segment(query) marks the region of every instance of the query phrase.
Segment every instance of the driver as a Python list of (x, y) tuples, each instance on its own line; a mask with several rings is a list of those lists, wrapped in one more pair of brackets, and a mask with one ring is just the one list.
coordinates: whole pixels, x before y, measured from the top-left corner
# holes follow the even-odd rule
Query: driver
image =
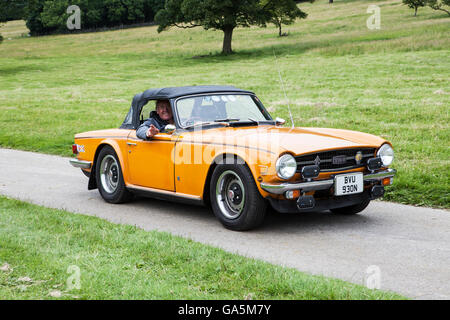
[(146, 140), (151, 140), (153, 137), (155, 135), (162, 131), (167, 124), (174, 124), (173, 116), (172, 111), (170, 104), (168, 100), (157, 100), (156, 105), (156, 111), (151, 111), (150, 116), (144, 123), (140, 125), (136, 131), (136, 136), (141, 139)]

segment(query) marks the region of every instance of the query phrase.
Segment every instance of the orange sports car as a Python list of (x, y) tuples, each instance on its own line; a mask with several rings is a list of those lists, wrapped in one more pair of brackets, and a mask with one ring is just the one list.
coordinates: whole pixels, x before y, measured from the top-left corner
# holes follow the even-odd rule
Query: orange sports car
[[(385, 186), (392, 184), (396, 170), (389, 168), (394, 158), (394, 152), (390, 143), (384, 139), (370, 134), (347, 130), (320, 128), (282, 127), (285, 121), (279, 118), (273, 119), (261, 102), (253, 92), (229, 86), (192, 86), (148, 90), (135, 96), (123, 123), (119, 128), (86, 132), (75, 135), (75, 143), (72, 148), (76, 158), (69, 160), (72, 165), (81, 169), (89, 178), (88, 189), (98, 189), (105, 202), (120, 203), (130, 200), (136, 194), (165, 199), (208, 205), (223, 225), (231, 230), (247, 230), (262, 224), (268, 203), (278, 212), (304, 212), (330, 210), (335, 213), (355, 214), (365, 209), (370, 201), (384, 195)], [(174, 120), (148, 139), (137, 138), (136, 132), (146, 117), (155, 115), (155, 101), (168, 100)]]

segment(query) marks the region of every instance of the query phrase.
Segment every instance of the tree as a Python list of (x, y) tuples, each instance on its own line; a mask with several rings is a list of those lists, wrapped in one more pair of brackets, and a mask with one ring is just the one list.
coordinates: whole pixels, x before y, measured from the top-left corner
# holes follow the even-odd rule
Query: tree
[(427, 5), (431, 7), (432, 9), (437, 10), (443, 11), (450, 15), (450, 0), (427, 0)]
[(424, 7), (426, 4), (426, 0), (403, 0), (403, 3), (409, 7), (415, 9), (414, 17), (415, 16), (417, 16), (417, 12), (419, 7)]
[(30, 31), (30, 35), (37, 35), (41, 34), (46, 30), (42, 22), (40, 15), (42, 11), (44, 6), (45, 0), (29, 0), (27, 5), (25, 17), (27, 27)]
[[(263, 5), (270, 13), (270, 18), (269, 22), (275, 24), (278, 28), (280, 37), (283, 35), (282, 30), (282, 24), (288, 25), (294, 23), (297, 18), (303, 19), (307, 17), (307, 13), (304, 12), (298, 8), (296, 2), (293, 0), (262, 0)], [(308, 2), (312, 2), (315, 0), (311, 0)]]
[(191, 28), (201, 26), (206, 30), (210, 29), (221, 30), (224, 34), (222, 50), (223, 55), (232, 53), (232, 38), (233, 30), (238, 26), (248, 27), (252, 25), (264, 26), (270, 17), (268, 12), (264, 9), (259, 0), (166, 0), (165, 8), (159, 11), (155, 17), (155, 21), (159, 24), (158, 28), (158, 32), (162, 32), (172, 26), (183, 28)]
[(4, 22), (14, 20), (19, 20), (23, 18), (25, 13), (26, 1), (27, 0), (0, 0), (0, 22)]

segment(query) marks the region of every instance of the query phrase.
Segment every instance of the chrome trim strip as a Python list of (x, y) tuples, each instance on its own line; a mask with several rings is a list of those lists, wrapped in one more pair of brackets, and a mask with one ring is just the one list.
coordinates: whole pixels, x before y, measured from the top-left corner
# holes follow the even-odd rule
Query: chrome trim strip
[(319, 190), (327, 189), (333, 185), (334, 181), (331, 179), (327, 180), (321, 180), (308, 182), (298, 183), (291, 183), (271, 184), (262, 182), (260, 185), (262, 189), (270, 193), (277, 194), (282, 194), (287, 191), (292, 190), (298, 190), (300, 189), (304, 191)]
[(392, 177), (394, 177), (396, 173), (396, 170), (394, 169), (387, 169), (387, 170), (376, 173), (373, 173), (364, 175), (364, 179), (365, 181), (370, 180), (381, 180), (385, 178)]
[[(308, 182), (294, 183), (286, 183), (274, 184), (266, 183), (262, 182), (260, 185), (262, 189), (270, 193), (275, 194), (282, 194), (287, 191), (294, 190), (301, 190), (305, 192), (316, 190), (322, 190), (330, 188), (334, 183), (334, 179), (329, 179), (325, 180), (320, 180)], [(393, 169), (389, 169), (376, 173), (364, 174), (364, 181), (379, 180), (386, 178), (395, 176), (397, 170)], [(355, 172), (350, 172), (347, 174), (351, 174)]]
[(86, 169), (90, 169), (92, 163), (88, 161), (81, 160), (75, 159), (70, 159), (69, 161), (72, 166), (77, 168)]
[(201, 201), (202, 200), (200, 196), (195, 196), (187, 194), (181, 193), (179, 193), (172, 191), (165, 190), (146, 187), (131, 184), (127, 184), (126, 187), (130, 189), (133, 189), (146, 192), (170, 196), (186, 199), (193, 200)]

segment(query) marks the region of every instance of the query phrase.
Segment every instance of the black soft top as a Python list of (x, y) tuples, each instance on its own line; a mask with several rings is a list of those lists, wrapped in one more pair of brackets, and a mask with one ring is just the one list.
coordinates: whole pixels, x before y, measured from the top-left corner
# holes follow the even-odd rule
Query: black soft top
[(195, 86), (173, 87), (150, 89), (147, 90), (134, 96), (131, 107), (123, 123), (120, 128), (129, 129), (136, 129), (139, 125), (139, 117), (142, 107), (146, 105), (150, 100), (167, 99), (167, 100), (174, 99), (185, 96), (201, 94), (226, 92), (235, 93), (254, 94), (253, 92), (237, 88), (233, 86), (227, 86), (210, 85), (206, 86)]
[(189, 95), (208, 93), (229, 92), (250, 93), (254, 93), (249, 91), (237, 88), (233, 86), (224, 86), (210, 85), (208, 86), (191, 86), (177, 87), (173, 87), (154, 89), (149, 89), (145, 91), (141, 94), (141, 99), (151, 100), (160, 99), (171, 99)]

